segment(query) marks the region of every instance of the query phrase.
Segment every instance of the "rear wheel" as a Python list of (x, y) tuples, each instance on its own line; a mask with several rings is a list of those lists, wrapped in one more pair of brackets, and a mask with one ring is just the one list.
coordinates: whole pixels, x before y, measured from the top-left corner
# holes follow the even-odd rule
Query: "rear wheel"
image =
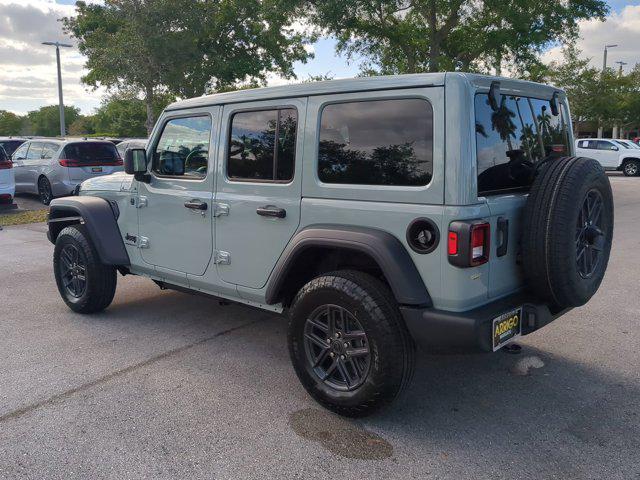
[(39, 178), (38, 183), (38, 191), (41, 202), (45, 205), (49, 205), (53, 199), (53, 195), (51, 185), (48, 179), (44, 176)]
[(413, 369), (414, 347), (392, 295), (386, 286), (370, 275), (354, 271), (339, 271), (319, 276), (305, 285), (297, 295), (291, 308), (288, 339), (291, 358), (296, 372), (302, 384), (313, 398), (328, 409), (346, 416), (364, 416), (392, 402), (409, 383)]
[(625, 176), (637, 176), (640, 172), (640, 163), (636, 160), (628, 160), (623, 166), (623, 172)]
[(112, 301), (115, 293), (117, 279), (115, 268), (101, 263), (84, 226), (80, 225), (73, 225), (62, 230), (57, 238), (54, 251), (54, 274), (59, 292), (66, 304), (73, 310), (80, 313), (92, 313), (101, 311), (108, 307)]

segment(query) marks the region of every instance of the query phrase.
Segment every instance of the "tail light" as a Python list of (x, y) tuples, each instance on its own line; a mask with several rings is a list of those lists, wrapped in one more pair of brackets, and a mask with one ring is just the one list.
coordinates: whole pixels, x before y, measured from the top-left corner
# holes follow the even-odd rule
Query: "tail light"
[(453, 265), (463, 268), (478, 266), (488, 262), (490, 250), (490, 224), (486, 222), (475, 220), (477, 221), (455, 221), (450, 224), (448, 236), (448, 254), (449, 262)]
[(7, 160), (0, 160), (0, 170), (7, 169), (11, 169), (13, 166), (13, 164), (11, 160), (9, 159), (5, 159)]
[(123, 166), (123, 160), (119, 157), (118, 157), (111, 161), (98, 160), (96, 161), (84, 161), (69, 159), (59, 159), (59, 164), (64, 167), (79, 167), (102, 166)]
[(77, 167), (81, 166), (79, 161), (70, 159), (59, 159), (59, 164), (64, 167)]

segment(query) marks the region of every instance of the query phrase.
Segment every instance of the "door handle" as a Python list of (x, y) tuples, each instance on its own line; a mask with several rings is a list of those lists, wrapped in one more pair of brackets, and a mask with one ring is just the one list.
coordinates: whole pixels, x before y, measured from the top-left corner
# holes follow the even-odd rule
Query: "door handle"
[(270, 205), (266, 206), (260, 207), (257, 208), (256, 213), (261, 216), (279, 218), (286, 218), (286, 211), (285, 209)]
[(208, 204), (199, 200), (195, 200), (186, 201), (184, 204), (185, 207), (190, 209), (203, 211), (207, 210), (208, 206)]

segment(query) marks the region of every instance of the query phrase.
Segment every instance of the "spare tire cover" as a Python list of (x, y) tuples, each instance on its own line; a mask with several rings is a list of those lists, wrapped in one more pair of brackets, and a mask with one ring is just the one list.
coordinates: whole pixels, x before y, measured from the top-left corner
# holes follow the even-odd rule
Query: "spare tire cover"
[(609, 180), (600, 164), (593, 159), (578, 157), (563, 157), (549, 161), (542, 168), (534, 181), (525, 208), (523, 227), (522, 249), (524, 273), (529, 287), (538, 297), (559, 309), (583, 305), (595, 294), (604, 276), (607, 267), (612, 241), (614, 213), (612, 192)]

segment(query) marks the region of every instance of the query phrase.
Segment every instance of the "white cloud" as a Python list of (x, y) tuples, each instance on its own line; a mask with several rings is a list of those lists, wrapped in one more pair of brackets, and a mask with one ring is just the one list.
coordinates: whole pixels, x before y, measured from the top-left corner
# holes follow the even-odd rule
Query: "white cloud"
[[(41, 45), (42, 41), (59, 41), (75, 45), (74, 40), (64, 34), (60, 19), (74, 14), (76, 8), (72, 5), (62, 5), (48, 0), (0, 0), (0, 108), (22, 114), (39, 107), (58, 103), (55, 52), (53, 47)], [(74, 48), (61, 48), (61, 58), (64, 100), (66, 105), (78, 106), (85, 113), (89, 113), (98, 105), (102, 92), (93, 92), (81, 83), (81, 78), (85, 73), (84, 66), (85, 58)]]
[[(617, 67), (615, 61), (622, 61), (628, 64), (624, 68), (629, 71), (635, 64), (640, 62), (640, 4), (626, 6), (618, 13), (612, 13), (604, 23), (596, 20), (584, 21), (580, 23), (580, 38), (577, 43), (578, 48), (582, 51), (582, 56), (591, 58), (591, 66), (601, 69), (603, 58), (603, 49), (606, 44), (616, 44), (620, 46), (609, 49), (607, 64), (611, 67)], [(562, 60), (561, 47), (555, 47), (546, 52), (542, 57), (544, 61)]]

